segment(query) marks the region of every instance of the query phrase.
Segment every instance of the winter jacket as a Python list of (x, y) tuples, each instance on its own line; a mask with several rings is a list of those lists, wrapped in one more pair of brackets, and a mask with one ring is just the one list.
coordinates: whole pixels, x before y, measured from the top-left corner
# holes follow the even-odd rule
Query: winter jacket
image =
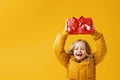
[(81, 61), (82, 62), (78, 62), (73, 58), (71, 58), (69, 54), (64, 50), (64, 46), (68, 35), (70, 34), (64, 31), (63, 32), (58, 34), (55, 41), (54, 46), (54, 51), (56, 56), (59, 61), (67, 70), (67, 80), (96, 80), (96, 65), (102, 61), (105, 55), (107, 50), (106, 47), (103, 35), (100, 32), (99, 34), (96, 30), (92, 35), (94, 40), (95, 40), (96, 45), (97, 49), (96, 47), (97, 50), (94, 54), (93, 52), (93, 57), (89, 58), (87, 58)]

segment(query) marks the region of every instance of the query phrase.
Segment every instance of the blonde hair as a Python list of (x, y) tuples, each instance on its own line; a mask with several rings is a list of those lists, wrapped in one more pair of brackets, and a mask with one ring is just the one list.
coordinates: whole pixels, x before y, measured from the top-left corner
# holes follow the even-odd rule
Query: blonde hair
[(74, 41), (68, 50), (68, 54), (71, 55), (73, 55), (74, 48), (76, 44), (77, 43), (81, 41), (85, 43), (86, 51), (88, 55), (91, 55), (91, 49), (87, 41), (80, 39), (75, 41)]

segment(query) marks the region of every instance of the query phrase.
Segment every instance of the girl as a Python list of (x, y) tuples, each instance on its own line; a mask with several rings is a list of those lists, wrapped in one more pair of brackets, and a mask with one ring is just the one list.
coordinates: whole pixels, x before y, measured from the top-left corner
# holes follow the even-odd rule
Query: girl
[(96, 43), (97, 51), (95, 53), (91, 53), (91, 50), (88, 43), (86, 41), (82, 40), (78, 40), (73, 43), (70, 48), (68, 52), (65, 52), (64, 47), (66, 40), (68, 36), (69, 35), (71, 35), (66, 31), (64, 29), (64, 31), (58, 34), (55, 41), (54, 46), (54, 51), (56, 55), (56, 56), (61, 64), (67, 69), (67, 80), (96, 80), (96, 65), (101, 62), (105, 55), (107, 50), (106, 47), (103, 35), (95, 30), (92, 34), (91, 32), (91, 34)]

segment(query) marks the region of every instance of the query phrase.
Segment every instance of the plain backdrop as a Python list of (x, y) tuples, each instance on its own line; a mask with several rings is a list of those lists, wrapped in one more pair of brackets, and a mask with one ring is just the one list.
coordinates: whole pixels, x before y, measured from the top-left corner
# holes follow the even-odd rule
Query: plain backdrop
[[(108, 51), (107, 54), (104, 59), (100, 64), (96, 66), (97, 71), (96, 72), (96, 80), (120, 80), (120, 75), (119, 77), (120, 69), (120, 50), (119, 52), (120, 44), (120, 1), (118, 0), (0, 0), (0, 80), (66, 80), (66, 70), (57, 60), (57, 59), (54, 54), (53, 49), (54, 40), (55, 40), (57, 33), (58, 33), (62, 32), (65, 26), (66, 20), (68, 18), (73, 17), (73, 16), (78, 18), (81, 16), (87, 17), (91, 17), (93, 19), (94, 25), (96, 30), (100, 32), (104, 35)], [(92, 49), (92, 51), (95, 51), (95, 45), (91, 35), (70, 35), (66, 43), (65, 49), (67, 52), (67, 49), (72, 42), (77, 39), (80, 38), (84, 39), (88, 41)]]

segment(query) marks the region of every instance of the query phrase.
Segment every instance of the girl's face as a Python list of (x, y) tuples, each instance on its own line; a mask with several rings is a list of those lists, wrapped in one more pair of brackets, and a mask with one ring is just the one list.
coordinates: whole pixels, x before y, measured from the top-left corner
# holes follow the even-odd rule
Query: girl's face
[(77, 42), (74, 48), (73, 54), (74, 54), (75, 59), (80, 60), (84, 59), (86, 56), (87, 52), (86, 51), (85, 42), (81, 41), (80, 41), (78, 42)]

